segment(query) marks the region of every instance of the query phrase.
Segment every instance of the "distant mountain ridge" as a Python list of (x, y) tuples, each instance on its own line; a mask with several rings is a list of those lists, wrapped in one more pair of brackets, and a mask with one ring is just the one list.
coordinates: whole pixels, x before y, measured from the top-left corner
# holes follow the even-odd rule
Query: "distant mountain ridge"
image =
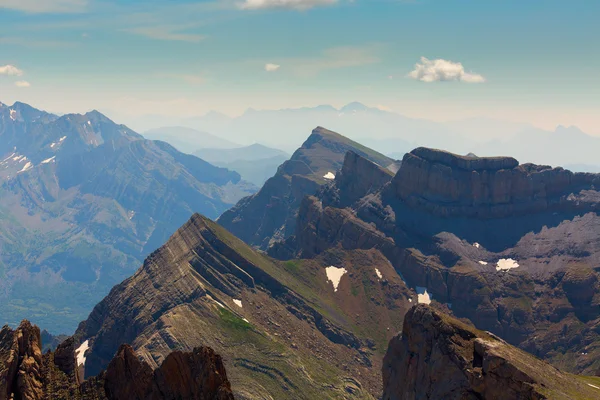
[(418, 147), (440, 148), (459, 154), (475, 153), (481, 156), (510, 155), (522, 161), (546, 165), (561, 166), (576, 164), (598, 165), (596, 155), (600, 150), (600, 138), (587, 134), (582, 134), (575, 128), (538, 129), (527, 123), (519, 123), (488, 118), (468, 118), (463, 120), (443, 122), (411, 117), (380, 107), (370, 107), (358, 102), (354, 102), (341, 107), (326, 105), (275, 110), (248, 110), (240, 116), (232, 117), (216, 113), (210, 113), (204, 116), (177, 120), (179, 124), (203, 130), (241, 144), (249, 144), (255, 141), (291, 152), (301, 145), (305, 138), (305, 132), (319, 125), (335, 131), (342, 132), (349, 138), (387, 155), (398, 153), (404, 154)]
[(227, 149), (201, 149), (194, 152), (195, 155), (218, 166), (224, 167), (239, 172), (242, 178), (259, 186), (261, 186), (271, 177), (276, 173), (277, 167), (289, 158), (289, 155), (281, 150), (274, 149), (257, 143), (249, 146)]
[(161, 140), (169, 143), (182, 152), (190, 154), (200, 149), (208, 148), (225, 149), (240, 147), (241, 146), (223, 138), (211, 134), (206, 132), (196, 130), (186, 127), (162, 127), (149, 130), (143, 133), (144, 137), (153, 140)]
[(239, 174), (210, 164), (194, 156), (181, 153), (167, 143), (149, 140), (95, 111), (82, 115), (70, 114), (58, 117), (21, 103), (12, 106), (0, 105), (0, 297), (5, 304), (0, 310), (0, 319), (13, 325), (26, 317), (42, 325), (53, 333), (67, 333), (113, 285), (131, 273), (146, 255), (157, 248), (184, 222), (195, 212), (200, 211), (214, 219), (238, 200), (256, 190), (253, 185), (242, 180)]

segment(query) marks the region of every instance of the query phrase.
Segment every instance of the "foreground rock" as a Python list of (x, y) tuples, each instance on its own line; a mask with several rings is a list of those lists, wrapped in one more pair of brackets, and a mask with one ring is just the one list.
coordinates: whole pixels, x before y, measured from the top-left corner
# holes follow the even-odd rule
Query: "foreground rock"
[(170, 354), (161, 366), (155, 371), (145, 362), (140, 361), (130, 346), (123, 345), (106, 370), (85, 382), (81, 382), (73, 337), (68, 339), (59, 345), (56, 351), (42, 355), (39, 327), (33, 326), (26, 320), (15, 331), (5, 326), (0, 332), (0, 400), (16, 399), (25, 400), (63, 400), (71, 399), (96, 400), (231, 400), (233, 396), (221, 357), (217, 355), (209, 348), (198, 348), (189, 353), (177, 352)]
[(600, 395), (600, 378), (578, 376), (565, 373), (530, 355), (509, 345), (497, 337), (470, 327), (425, 305), (418, 305), (408, 312), (404, 321), (403, 332), (391, 340), (384, 362), (383, 372), (384, 386), (383, 400), (444, 399), (485, 399), (489, 400), (512, 399), (598, 399)]

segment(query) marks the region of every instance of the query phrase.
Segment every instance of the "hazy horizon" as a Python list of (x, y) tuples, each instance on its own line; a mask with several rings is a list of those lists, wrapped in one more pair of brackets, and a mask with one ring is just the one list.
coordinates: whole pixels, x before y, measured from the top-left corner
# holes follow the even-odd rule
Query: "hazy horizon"
[(600, 10), (600, 3), (580, 1), (567, 3), (557, 0), (524, 3), (514, 0), (499, 2), (445, 0), (392, 1), (380, 0), (231, 0), (160, 2), (85, 0), (0, 0), (0, 91), (4, 102), (21, 101), (55, 113), (81, 113), (94, 108), (126, 124), (148, 115), (159, 121), (198, 116), (213, 110), (235, 117), (249, 108), (262, 109), (300, 108), (328, 104), (340, 107), (355, 100), (410, 117), (439, 121), (485, 118), (528, 123), (550, 131), (559, 125), (576, 126), (589, 134), (600, 135), (600, 105), (598, 68), (600, 56), (587, 45), (600, 40), (600, 29), (593, 19)]

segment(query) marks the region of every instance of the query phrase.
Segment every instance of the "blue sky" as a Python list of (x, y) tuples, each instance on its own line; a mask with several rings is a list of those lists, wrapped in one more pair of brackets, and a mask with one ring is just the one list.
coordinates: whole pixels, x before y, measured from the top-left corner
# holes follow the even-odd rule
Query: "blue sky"
[(17, 99), (54, 112), (83, 112), (95, 108), (124, 119), (145, 114), (191, 116), (215, 110), (236, 116), (247, 108), (278, 108), (331, 104), (339, 106), (355, 100), (411, 116), (442, 120), (482, 116), (533, 123), (548, 129), (560, 124), (577, 126), (592, 134), (600, 134), (600, 24), (600, 2), (595, 0), (253, 0), (177, 1), (33, 0), (0, 0), (0, 101), (11, 103)]

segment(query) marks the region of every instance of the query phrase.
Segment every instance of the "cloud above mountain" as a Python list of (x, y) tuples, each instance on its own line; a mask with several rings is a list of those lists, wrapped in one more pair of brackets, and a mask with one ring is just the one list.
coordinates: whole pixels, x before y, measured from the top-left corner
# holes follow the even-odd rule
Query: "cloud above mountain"
[(269, 72), (273, 72), (278, 70), (280, 69), (280, 65), (276, 64), (269, 63), (265, 65), (265, 71)]
[(305, 10), (320, 6), (325, 6), (334, 4), (338, 2), (338, 0), (245, 0), (240, 6), (244, 9), (282, 9)]
[(27, 88), (31, 86), (31, 84), (27, 81), (17, 81), (16, 83), (15, 81), (15, 86), (22, 88)]
[(84, 11), (88, 3), (88, 0), (0, 0), (0, 9), (2, 8), (16, 10), (31, 13), (76, 13)]
[(22, 76), (24, 72), (20, 69), (12, 65), (3, 65), (5, 66), (0, 66), (0, 75), (18, 76)]
[(425, 57), (421, 57), (420, 63), (415, 64), (415, 68), (407, 76), (413, 79), (428, 83), (444, 81), (457, 81), (467, 83), (483, 83), (487, 80), (481, 75), (466, 71), (462, 63), (441, 59), (431, 60)]

